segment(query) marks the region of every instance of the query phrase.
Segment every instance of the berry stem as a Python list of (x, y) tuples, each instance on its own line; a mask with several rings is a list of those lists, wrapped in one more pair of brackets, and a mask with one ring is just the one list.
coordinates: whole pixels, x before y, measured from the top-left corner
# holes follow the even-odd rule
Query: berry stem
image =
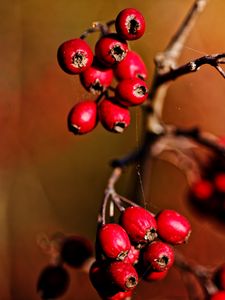
[(113, 20), (111, 21), (110, 21), (105, 24), (98, 22), (93, 22), (91, 27), (86, 30), (80, 35), (80, 39), (83, 39), (88, 38), (86, 37), (92, 33), (99, 32), (103, 35), (107, 34), (109, 31), (109, 27), (110, 27), (116, 22)]

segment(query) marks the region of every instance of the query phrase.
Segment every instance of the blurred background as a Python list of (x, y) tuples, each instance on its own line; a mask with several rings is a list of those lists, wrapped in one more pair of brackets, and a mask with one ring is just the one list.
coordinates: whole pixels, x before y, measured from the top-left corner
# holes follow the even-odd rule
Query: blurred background
[[(0, 30), (1, 38), (0, 59), (1, 70), (0, 77), (0, 122), (1, 126), (0, 151), (0, 296), (1, 300), (39, 300), (36, 290), (36, 281), (41, 270), (50, 261), (37, 245), (37, 237), (43, 233), (51, 235), (58, 231), (83, 235), (94, 240), (98, 208), (110, 172), (109, 161), (127, 153), (140, 144), (141, 135), (141, 108), (132, 108), (132, 124), (123, 135), (116, 135), (106, 132), (100, 125), (90, 134), (83, 136), (73, 136), (67, 129), (67, 114), (73, 105), (83, 99), (94, 98), (84, 91), (79, 82), (79, 78), (63, 73), (57, 64), (56, 55), (58, 46), (66, 40), (77, 37), (95, 21), (107, 21), (115, 18), (120, 10), (127, 7), (135, 7), (143, 13), (147, 24), (146, 34), (140, 40), (131, 43), (131, 47), (141, 55), (149, 70), (149, 84), (154, 70), (153, 60), (155, 53), (162, 51), (194, 0), (145, 1), (131, 0), (97, 1), (57, 0), (10, 0), (1, 2), (0, 9), (1, 25)], [(175, 208), (190, 218), (193, 230), (189, 244), (181, 247), (181, 251), (190, 258), (203, 264), (212, 266), (225, 261), (224, 227), (201, 218), (189, 210), (184, 200), (187, 185), (184, 174), (168, 163), (155, 161), (152, 168), (152, 175), (149, 181), (150, 196), (146, 200), (149, 207), (157, 211), (163, 208)], [(199, 72), (179, 79), (170, 86), (164, 109), (164, 121), (184, 127), (197, 126), (218, 135), (225, 135), (225, 80), (212, 68), (205, 66)], [(194, 58), (210, 53), (225, 52), (225, 0), (213, 0), (205, 9), (186, 44), (180, 63), (184, 63)], [(162, 282), (154, 284), (141, 284), (134, 299), (187, 299), (187, 294), (179, 273), (175, 270), (171, 270), (170, 275)], [(70, 269), (71, 281), (69, 290), (62, 299), (72, 300), (99, 299), (89, 282), (86, 274)], [(132, 197), (135, 180), (138, 176), (134, 166), (134, 172), (128, 170), (123, 176), (117, 187), (121, 195)], [(94, 34), (87, 40), (93, 48), (98, 35)]]

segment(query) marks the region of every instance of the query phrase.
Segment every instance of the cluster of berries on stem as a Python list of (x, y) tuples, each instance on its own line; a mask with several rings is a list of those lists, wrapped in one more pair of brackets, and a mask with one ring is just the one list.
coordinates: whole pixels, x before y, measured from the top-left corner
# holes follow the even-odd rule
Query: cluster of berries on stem
[[(89, 92), (97, 96), (95, 101), (89, 99), (79, 102), (73, 106), (68, 116), (68, 129), (75, 134), (84, 134), (94, 130), (99, 120), (104, 128), (112, 132), (121, 133), (130, 123), (130, 116), (129, 107), (140, 105), (148, 98), (148, 87), (145, 81), (147, 77), (147, 69), (141, 57), (135, 52), (129, 49), (128, 41), (138, 39), (145, 33), (145, 22), (144, 18), (140, 12), (133, 8), (128, 8), (121, 11), (117, 16), (115, 21), (111, 21), (105, 24), (96, 23), (79, 38), (69, 40), (60, 45), (57, 56), (59, 64), (63, 71), (72, 75), (79, 74), (81, 85)], [(85, 39), (90, 32), (100, 31), (101, 34), (95, 45), (94, 54)], [(114, 78), (119, 82), (115, 87), (110, 86)], [(114, 23), (116, 32), (111, 32), (110, 28)]]

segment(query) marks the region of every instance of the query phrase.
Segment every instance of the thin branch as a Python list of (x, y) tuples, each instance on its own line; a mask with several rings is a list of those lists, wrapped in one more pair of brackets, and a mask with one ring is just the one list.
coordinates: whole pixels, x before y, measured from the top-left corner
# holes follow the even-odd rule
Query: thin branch
[(225, 58), (225, 53), (220, 53), (222, 54), (216, 54), (204, 56), (201, 57), (191, 61), (181, 66), (176, 68), (172, 68), (167, 72), (163, 74), (159, 74), (157, 79), (156, 86), (158, 86), (172, 80), (174, 80), (181, 76), (198, 71), (202, 65), (204, 65), (208, 64), (217, 69), (218, 72), (224, 77), (225, 77), (225, 73), (223, 69), (219, 66), (219, 62), (221, 58)]

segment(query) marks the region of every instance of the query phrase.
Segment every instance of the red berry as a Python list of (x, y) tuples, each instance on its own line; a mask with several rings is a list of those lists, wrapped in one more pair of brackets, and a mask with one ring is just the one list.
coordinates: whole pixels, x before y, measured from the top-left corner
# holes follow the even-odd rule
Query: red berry
[(118, 98), (118, 100), (122, 105), (127, 106), (133, 106), (142, 104), (147, 98), (148, 96), (148, 88), (146, 83), (142, 80), (138, 78), (134, 78), (132, 79), (127, 79), (120, 81), (116, 88), (116, 95)]
[(195, 198), (202, 201), (207, 200), (212, 196), (213, 192), (213, 186), (211, 182), (207, 180), (202, 179), (198, 181), (191, 187), (191, 189), (192, 193)]
[(147, 69), (142, 59), (136, 52), (132, 51), (128, 51), (128, 52), (126, 56), (120, 63), (115, 65), (114, 68), (114, 73), (115, 77), (119, 80), (134, 78), (139, 78), (146, 79), (147, 77)]
[(103, 64), (107, 66), (111, 66), (116, 63), (121, 62), (125, 57), (128, 51), (128, 46), (125, 40), (121, 39), (117, 34), (113, 33), (111, 33), (100, 38), (96, 44), (95, 49), (95, 53), (97, 57)]
[(119, 35), (123, 38), (127, 40), (135, 40), (139, 38), (144, 34), (145, 30), (145, 21), (143, 15), (137, 10), (133, 8), (129, 8), (122, 10), (117, 17), (115, 23), (116, 30)]
[(128, 108), (122, 106), (114, 99), (105, 99), (100, 102), (100, 103), (98, 107), (98, 112), (99, 118), (104, 128), (110, 131), (118, 133), (122, 133), (126, 127), (130, 124), (130, 114)]
[(140, 253), (140, 249), (135, 248), (132, 244), (131, 247), (128, 253), (128, 254), (123, 261), (123, 262), (133, 264), (137, 264), (139, 259)]
[(135, 269), (131, 264), (122, 262), (113, 262), (109, 265), (108, 272), (109, 276), (111, 279), (119, 289), (124, 290), (124, 291), (133, 289), (138, 283), (138, 275)]
[(167, 270), (173, 265), (174, 259), (174, 252), (172, 248), (167, 244), (159, 241), (155, 241), (150, 244), (146, 246), (143, 256), (144, 260), (145, 263), (150, 265), (151, 269), (155, 271), (163, 271)]
[(165, 209), (158, 214), (156, 218), (157, 220), (157, 232), (160, 238), (167, 242), (175, 245), (176, 244), (180, 244), (187, 241), (190, 235), (191, 231), (191, 227), (189, 222), (184, 216), (173, 210), (171, 210)]
[(133, 206), (126, 208), (122, 213), (120, 219), (121, 224), (128, 234), (130, 238), (134, 243), (141, 244), (149, 242), (155, 239), (157, 235), (156, 232), (157, 226), (156, 221), (154, 217), (150, 212), (143, 208), (138, 206)]
[(56, 266), (50, 265), (43, 269), (43, 270), (39, 276), (37, 286), (37, 291), (42, 299), (54, 299), (59, 297), (65, 293), (69, 285), (69, 277), (68, 273), (63, 267), (59, 266)]
[(132, 292), (134, 291), (130, 290), (128, 291), (118, 292), (112, 296), (109, 296), (103, 299), (107, 300), (130, 300), (132, 295)]
[(120, 225), (113, 223), (109, 224), (106, 224), (102, 226), (99, 230), (98, 235), (98, 240), (101, 248), (106, 257), (119, 260), (123, 260), (127, 255), (131, 247), (129, 238), (126, 232)]
[(151, 282), (161, 280), (165, 278), (168, 272), (168, 270), (166, 270), (159, 272), (155, 271), (151, 271), (144, 275), (144, 280)]
[(93, 59), (93, 55), (92, 51), (89, 46), (84, 40), (77, 38), (78, 39), (74, 39), (67, 41), (60, 45), (57, 55), (58, 59), (58, 62), (61, 68), (66, 72), (70, 74), (77, 74), (82, 72), (89, 68), (92, 63)]
[(225, 264), (223, 264), (223, 265), (219, 267), (219, 269), (215, 272), (214, 279), (216, 285), (217, 285), (219, 289), (224, 290), (225, 290)]
[(214, 179), (214, 183), (217, 190), (222, 193), (225, 193), (225, 173), (220, 173), (216, 175)]
[(69, 266), (77, 268), (82, 267), (82, 266), (93, 254), (93, 248), (91, 242), (87, 239), (83, 237), (79, 236), (72, 235), (72, 236), (67, 237), (62, 244), (60, 254), (61, 252), (61, 258), (63, 262), (68, 264)]
[(225, 291), (220, 291), (218, 292), (217, 292), (209, 298), (211, 299), (209, 300), (225, 300)]
[(93, 130), (96, 126), (98, 121), (97, 110), (97, 105), (94, 101), (88, 100), (84, 101), (76, 104), (71, 110), (68, 116), (68, 129), (75, 134), (84, 134), (89, 132)]
[(80, 79), (82, 84), (85, 88), (88, 91), (94, 94), (99, 94), (106, 90), (107, 87), (111, 84), (113, 77), (113, 73), (112, 69), (104, 67), (95, 59), (91, 67), (90, 67), (85, 71), (80, 74)]

